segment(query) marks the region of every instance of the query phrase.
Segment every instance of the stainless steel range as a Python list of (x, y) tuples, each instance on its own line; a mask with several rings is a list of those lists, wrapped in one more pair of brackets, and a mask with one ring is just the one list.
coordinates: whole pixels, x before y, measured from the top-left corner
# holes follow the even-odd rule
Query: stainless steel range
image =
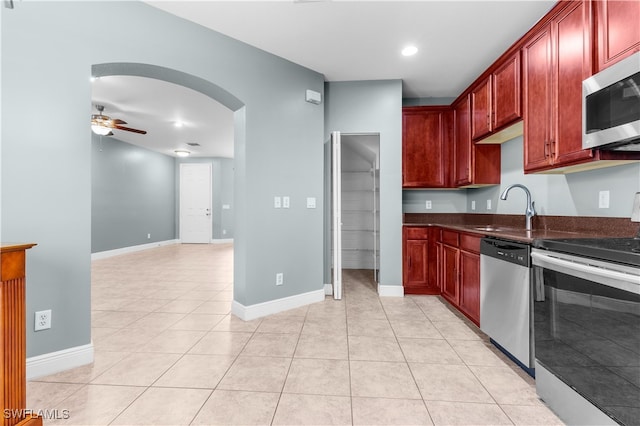
[(638, 424), (640, 420), (640, 238), (536, 240), (532, 249), (533, 281), (536, 388), (539, 395), (565, 422), (572, 424)]

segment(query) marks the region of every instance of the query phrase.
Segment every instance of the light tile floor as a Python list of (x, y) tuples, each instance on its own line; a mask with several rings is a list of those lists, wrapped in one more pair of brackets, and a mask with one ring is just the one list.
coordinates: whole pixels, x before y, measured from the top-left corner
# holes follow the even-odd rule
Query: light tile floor
[(456, 425), (503, 424), (536, 425), (563, 424), (536, 396), (533, 381), (498, 352), (475, 326), (436, 296), (410, 296), (402, 298), (378, 298), (369, 271), (345, 271), (345, 288), (342, 302), (328, 298), (323, 302), (246, 323), (231, 315), (233, 261), (232, 245), (173, 245), (92, 262), (92, 334), (95, 347), (95, 363), (28, 382), (28, 408), (46, 410), (68, 410), (69, 418), (45, 421), (49, 424), (177, 425), (250, 424)]

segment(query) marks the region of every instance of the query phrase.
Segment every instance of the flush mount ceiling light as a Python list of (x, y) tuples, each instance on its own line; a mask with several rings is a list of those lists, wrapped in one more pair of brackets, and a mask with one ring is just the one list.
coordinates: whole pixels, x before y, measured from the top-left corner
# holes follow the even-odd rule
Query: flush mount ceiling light
[(178, 120), (179, 121), (175, 121), (174, 124), (175, 127), (180, 128), (184, 126), (184, 123), (183, 122)]
[(181, 157), (186, 157), (190, 155), (190, 152), (186, 150), (176, 150), (174, 151), (176, 155), (176, 156)]
[(416, 46), (410, 45), (411, 46), (407, 46), (402, 49), (401, 54), (404, 56), (411, 56), (415, 55), (418, 51), (418, 49)]

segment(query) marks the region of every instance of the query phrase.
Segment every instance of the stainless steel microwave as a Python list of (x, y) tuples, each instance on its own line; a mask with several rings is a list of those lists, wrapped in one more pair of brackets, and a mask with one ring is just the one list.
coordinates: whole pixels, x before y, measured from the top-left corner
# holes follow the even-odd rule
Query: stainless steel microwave
[(640, 51), (636, 53), (624, 59), (583, 81), (582, 87), (583, 95), (582, 121), (583, 129), (583, 149), (595, 149), (640, 151)]

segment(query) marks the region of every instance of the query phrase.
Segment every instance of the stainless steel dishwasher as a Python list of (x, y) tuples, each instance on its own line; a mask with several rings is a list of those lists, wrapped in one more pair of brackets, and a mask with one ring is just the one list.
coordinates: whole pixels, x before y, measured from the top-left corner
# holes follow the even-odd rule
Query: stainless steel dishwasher
[(534, 376), (532, 299), (531, 301), (531, 247), (527, 244), (491, 238), (485, 238), (481, 240), (480, 253), (480, 329), (489, 336), (492, 343), (518, 364), (530, 375)]

